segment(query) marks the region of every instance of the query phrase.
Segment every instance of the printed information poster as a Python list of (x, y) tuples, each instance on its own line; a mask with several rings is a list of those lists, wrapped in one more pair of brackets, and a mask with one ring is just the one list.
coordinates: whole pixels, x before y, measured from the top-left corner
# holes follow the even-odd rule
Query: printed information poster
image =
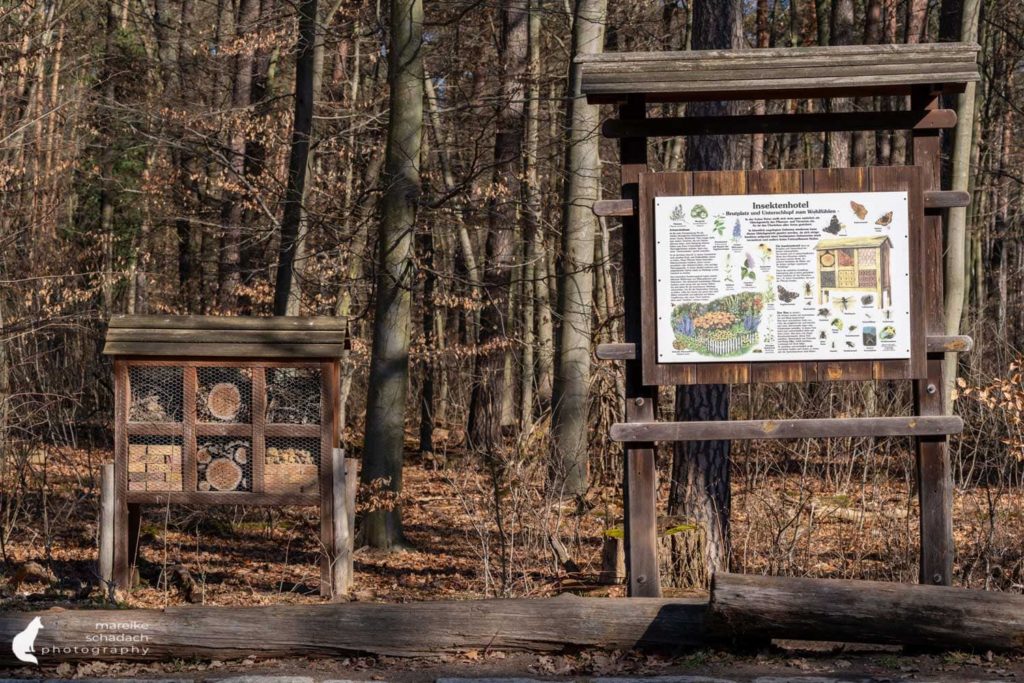
[(655, 223), (658, 335), (658, 360), (663, 363), (690, 363), (730, 361), (857, 360), (909, 359), (910, 355), (908, 200), (906, 192), (838, 193), (661, 197), (655, 199)]

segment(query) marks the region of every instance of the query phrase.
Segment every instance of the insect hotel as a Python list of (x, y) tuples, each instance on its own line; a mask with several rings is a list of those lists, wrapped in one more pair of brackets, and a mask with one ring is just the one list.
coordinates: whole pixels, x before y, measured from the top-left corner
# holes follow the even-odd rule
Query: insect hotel
[(817, 255), (817, 275), (819, 283), (819, 303), (827, 303), (830, 291), (873, 291), (879, 306), (892, 306), (890, 266), (891, 240), (886, 236), (872, 236), (823, 239), (814, 247)]
[(321, 512), (321, 541), (327, 552), (321, 571), (321, 592), (330, 595), (348, 588), (354, 469), (333, 454), (339, 443), (338, 407), (340, 360), (345, 344), (345, 321), (333, 318), (260, 318), (185, 316), (118, 316), (111, 319), (103, 353), (113, 357), (115, 405), (114, 431), (115, 439), (112, 496), (104, 490), (104, 508), (113, 507), (107, 547), (101, 543), (101, 569), (117, 587), (130, 586), (131, 566), (135, 565), (141, 505), (319, 505)]

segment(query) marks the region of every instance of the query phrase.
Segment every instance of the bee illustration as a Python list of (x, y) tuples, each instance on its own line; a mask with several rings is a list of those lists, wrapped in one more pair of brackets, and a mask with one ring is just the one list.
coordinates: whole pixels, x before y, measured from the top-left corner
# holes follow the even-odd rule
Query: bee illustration
[(822, 330), (819, 335), (819, 339), (823, 341), (826, 339), (826, 332), (823, 330)]
[(826, 307), (823, 307), (818, 309), (818, 315), (823, 318), (827, 317), (830, 313), (830, 309)]
[(810, 298), (813, 292), (812, 287), (810, 282), (805, 282), (803, 286), (804, 296)]
[(791, 291), (780, 285), (777, 286), (778, 295), (781, 301), (788, 303), (799, 297), (799, 293)]
[(862, 305), (867, 306), (871, 305), (874, 301), (874, 296), (870, 294), (861, 297), (861, 301)]
[(847, 329), (851, 332), (853, 332), (857, 329), (857, 325), (850, 325)]
[(893, 212), (891, 211), (885, 214), (876, 220), (874, 224), (881, 226), (886, 227), (890, 225), (892, 221), (893, 216)]

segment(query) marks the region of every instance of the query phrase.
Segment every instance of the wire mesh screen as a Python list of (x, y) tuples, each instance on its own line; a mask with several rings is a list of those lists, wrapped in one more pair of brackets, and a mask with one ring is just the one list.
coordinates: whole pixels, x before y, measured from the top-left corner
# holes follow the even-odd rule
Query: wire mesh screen
[(129, 439), (128, 452), (128, 491), (181, 491), (183, 487), (182, 468), (182, 438), (175, 436), (130, 435)]
[(196, 460), (197, 474), (197, 487), (199, 491), (252, 491), (252, 463), (253, 453), (250, 439), (231, 437), (209, 436), (199, 436), (197, 440)]
[(196, 401), (197, 419), (201, 422), (226, 423), (246, 423), (251, 421), (252, 387), (252, 370), (247, 368), (202, 367), (197, 369), (197, 394)]
[(321, 371), (317, 368), (269, 368), (266, 375), (267, 397), (266, 422), (271, 423), (304, 424), (319, 424), (321, 420)]
[(266, 492), (314, 494), (318, 493), (318, 480), (320, 460), (320, 440), (316, 438), (276, 437), (267, 437), (266, 442), (264, 472), (264, 484)]
[(130, 366), (128, 369), (130, 396), (128, 412), (128, 420), (132, 422), (180, 422), (182, 418), (183, 388), (183, 369), (179, 367), (144, 367)]

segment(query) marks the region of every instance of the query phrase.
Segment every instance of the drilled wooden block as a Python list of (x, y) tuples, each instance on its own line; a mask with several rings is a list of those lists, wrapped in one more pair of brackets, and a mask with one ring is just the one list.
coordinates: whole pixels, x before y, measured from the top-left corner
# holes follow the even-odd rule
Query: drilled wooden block
[(147, 452), (147, 446), (144, 444), (130, 444), (128, 449), (130, 458), (145, 456)]
[(146, 463), (138, 461), (132, 461), (128, 462), (128, 470), (130, 473), (137, 472), (145, 472), (147, 467)]
[(128, 481), (128, 491), (142, 491), (146, 490), (146, 482), (138, 481)]

